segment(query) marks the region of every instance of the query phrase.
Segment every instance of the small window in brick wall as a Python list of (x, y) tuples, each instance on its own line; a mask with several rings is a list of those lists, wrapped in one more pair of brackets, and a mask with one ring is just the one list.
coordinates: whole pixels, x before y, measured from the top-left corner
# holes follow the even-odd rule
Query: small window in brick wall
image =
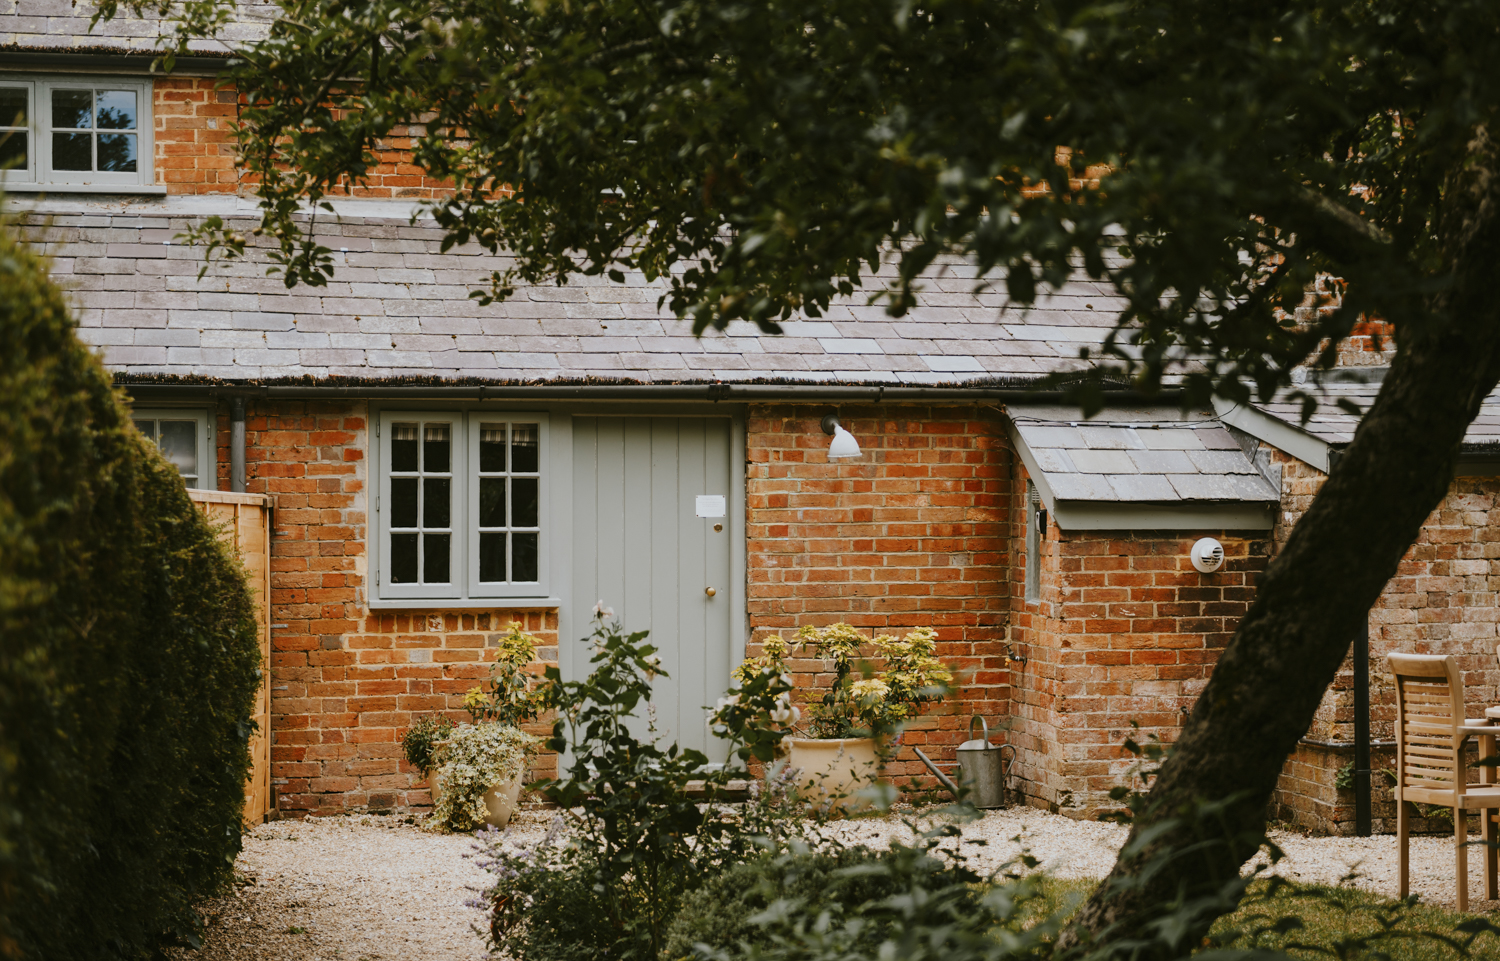
[(166, 460), (175, 466), (189, 489), (215, 489), (217, 484), (212, 418), (206, 409), (146, 409), (138, 408), (132, 411), (132, 420), (139, 431), (158, 446)]
[(1029, 602), (1040, 600), (1040, 563), (1041, 547), (1046, 525), (1046, 512), (1034, 483), (1028, 480), (1026, 486), (1026, 523), (1024, 589), (1024, 599)]
[(545, 596), (547, 563), (546, 488), (543, 468), (547, 428), (545, 415), (480, 412), (384, 412), (378, 421), (379, 485), (376, 497), (378, 589), (379, 598), (468, 599)]
[(13, 190), (33, 190), (45, 187), (76, 190), (121, 191), (153, 184), (152, 83), (116, 78), (25, 78), (0, 76), (0, 183)]

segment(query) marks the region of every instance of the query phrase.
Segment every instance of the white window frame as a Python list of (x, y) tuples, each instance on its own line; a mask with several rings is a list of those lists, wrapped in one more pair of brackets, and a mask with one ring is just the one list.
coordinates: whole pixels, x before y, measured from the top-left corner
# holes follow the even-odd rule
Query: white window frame
[[(376, 600), (457, 601), (516, 598), (548, 599), (553, 528), (548, 477), (551, 468), (549, 417), (544, 411), (424, 410), (381, 410), (378, 415), (375, 451), (377, 486), (374, 523), (375, 541), (372, 547)], [(451, 498), (450, 581), (446, 584), (394, 583), (391, 574), (391, 456), (394, 428), (397, 422), (449, 423), (451, 431)], [(478, 481), (480, 423), (511, 423), (537, 424), (539, 438), (538, 581), (532, 582), (483, 583), (479, 582)]]
[(1044, 511), (1040, 496), (1033, 481), (1027, 479), (1024, 512), (1026, 528), (1025, 535), (1025, 563), (1023, 581), (1023, 594), (1025, 603), (1035, 603), (1040, 601), (1041, 553), (1044, 534), (1042, 527), (1044, 520)]
[[(547, 441), (547, 417), (533, 413), (510, 413), (473, 411), (468, 414), (469, 463), (474, 467), (467, 473), (471, 483), (467, 501), (468, 522), (464, 529), (470, 537), (468, 549), (468, 596), (472, 598), (489, 598), (546, 596), (545, 584), (550, 556), (548, 549), (550, 521), (547, 476), (547, 455), (550, 451)], [(536, 478), (538, 482), (538, 534), (537, 581), (480, 582), (480, 549), (479, 522), (481, 424), (503, 423), (508, 437), (515, 424), (536, 424), (538, 431), (538, 469), (534, 472), (514, 472), (513, 455), (507, 440), (507, 468), (503, 475), (507, 480)], [(507, 514), (515, 506), (513, 486), (507, 484)], [(513, 556), (507, 546), (507, 564)], [(516, 529), (508, 522), (506, 532)], [(529, 533), (529, 527), (519, 529)]]
[[(0, 172), (0, 183), (7, 187), (39, 187), (85, 188), (105, 190), (154, 186), (153, 82), (104, 76), (63, 76), (42, 78), (0, 74), (0, 87), (22, 88), (28, 91), (27, 131), (30, 139), (26, 167)], [(51, 166), (52, 136), (52, 91), (60, 89), (104, 89), (133, 91), (137, 98), (137, 127), (132, 131), (137, 137), (137, 170), (133, 172), (94, 171), (54, 171)]]
[(213, 412), (205, 408), (135, 407), (130, 410), (130, 420), (192, 420), (196, 422), (197, 461), (199, 470), (196, 483), (189, 483), (185, 477), (184, 482), (189, 489), (217, 490), (217, 452), (214, 433), (215, 418)]

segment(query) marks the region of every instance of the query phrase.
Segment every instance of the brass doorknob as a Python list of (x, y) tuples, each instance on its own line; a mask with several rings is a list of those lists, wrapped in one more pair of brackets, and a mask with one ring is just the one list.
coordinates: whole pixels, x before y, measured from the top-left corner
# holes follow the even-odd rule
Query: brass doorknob
[(713, 587), (708, 587), (704, 590), (707, 596), (712, 597), (716, 595), (716, 589)]

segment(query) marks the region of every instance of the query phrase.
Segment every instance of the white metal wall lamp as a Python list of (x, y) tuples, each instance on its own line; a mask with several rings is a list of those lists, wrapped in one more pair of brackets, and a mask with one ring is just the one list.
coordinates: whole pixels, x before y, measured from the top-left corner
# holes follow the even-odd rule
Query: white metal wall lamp
[(858, 443), (852, 435), (840, 425), (837, 415), (829, 414), (822, 419), (821, 424), (823, 432), (833, 437), (828, 454), (829, 460), (848, 459), (860, 457), (862, 453)]

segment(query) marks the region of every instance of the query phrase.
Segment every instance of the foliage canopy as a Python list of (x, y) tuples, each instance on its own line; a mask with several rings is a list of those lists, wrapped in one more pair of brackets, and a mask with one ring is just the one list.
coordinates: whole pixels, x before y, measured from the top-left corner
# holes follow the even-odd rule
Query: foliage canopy
[[(1496, 99), (1496, 78), (1481, 66), (1496, 42), (1496, 8), (1482, 1), (1349, 0), (1197, 3), (1180, 0), (874, 0), (656, 0), (338, 0), (277, 0), (284, 12), (229, 76), (244, 97), (240, 143), (244, 166), (259, 178), (265, 230), (287, 283), (325, 283), (333, 262), (294, 216), (305, 206), (359, 183), (376, 163), (375, 148), (411, 130), (414, 163), (458, 189), (430, 206), (451, 241), (510, 251), (517, 259), (485, 292), (634, 268), (670, 282), (669, 307), (702, 330), (746, 317), (769, 331), (797, 311), (816, 317), (835, 297), (853, 295), (894, 249), (901, 282), (872, 290), (898, 316), (920, 302), (920, 277), (946, 254), (960, 255), (1022, 305), (1077, 270), (1113, 283), (1129, 300), (1106, 360), (1149, 389), (1186, 355), (1208, 361), (1186, 374), (1192, 393), (1244, 397), (1246, 377), (1267, 392), (1327, 336), (1345, 334), (1360, 313), (1374, 310), (1402, 325), (1421, 322), (1418, 301), (1443, 265), (1434, 230), (1445, 171)], [(1340, 307), (1297, 330), (1286, 316), (1321, 270), (1348, 281)], [(189, 0), (177, 14), (183, 38), (211, 33), (232, 15), (233, 0)], [(246, 237), (209, 229), (217, 241), (238, 249)]]

